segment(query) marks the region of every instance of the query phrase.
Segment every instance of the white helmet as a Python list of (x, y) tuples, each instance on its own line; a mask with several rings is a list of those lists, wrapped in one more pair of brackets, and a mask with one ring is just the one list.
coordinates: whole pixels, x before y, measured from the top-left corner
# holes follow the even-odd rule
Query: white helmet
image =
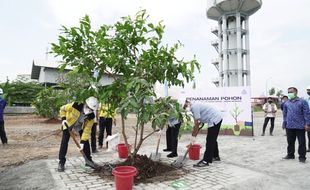
[(310, 85), (308, 85), (306, 89), (306, 90), (310, 90)]
[(3, 94), (3, 90), (4, 89), (0, 88), (0, 94)]
[(86, 101), (85, 101), (87, 106), (94, 111), (96, 111), (98, 108), (98, 102), (97, 98), (96, 98), (92, 96), (88, 98), (87, 97)]

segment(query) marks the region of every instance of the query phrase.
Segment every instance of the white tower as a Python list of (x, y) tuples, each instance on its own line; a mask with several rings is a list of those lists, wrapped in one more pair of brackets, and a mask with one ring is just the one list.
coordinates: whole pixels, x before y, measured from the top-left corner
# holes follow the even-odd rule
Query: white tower
[(212, 60), (212, 64), (219, 70), (219, 78), (212, 81), (218, 86), (250, 86), (250, 65), (249, 34), (249, 16), (256, 12), (262, 5), (262, 0), (208, 0), (207, 5), (207, 18), (218, 21), (218, 27), (211, 30), (217, 37), (217, 40), (211, 43), (215, 48), (219, 54), (218, 59)]

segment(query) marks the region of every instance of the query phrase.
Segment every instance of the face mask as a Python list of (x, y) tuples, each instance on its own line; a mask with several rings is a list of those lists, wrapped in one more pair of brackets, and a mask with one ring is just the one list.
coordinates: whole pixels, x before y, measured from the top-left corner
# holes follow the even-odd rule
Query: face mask
[(291, 99), (295, 99), (295, 97), (296, 97), (294, 93), (288, 93), (288, 97), (291, 101)]
[(0, 98), (3, 99), (3, 95), (1, 93)]
[(273, 101), (269, 101), (267, 102), (271, 104), (272, 102)]
[(309, 95), (310, 97), (310, 91), (306, 93)]

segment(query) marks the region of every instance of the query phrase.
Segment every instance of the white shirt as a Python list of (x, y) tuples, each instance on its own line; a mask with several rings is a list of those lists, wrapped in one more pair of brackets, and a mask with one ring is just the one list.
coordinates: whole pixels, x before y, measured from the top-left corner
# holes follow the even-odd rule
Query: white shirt
[(208, 128), (212, 127), (219, 123), (222, 119), (222, 115), (220, 111), (207, 104), (198, 102), (196, 102), (191, 105), (191, 111), (195, 120), (198, 120), (203, 123), (207, 123), (208, 124)]
[(263, 106), (263, 110), (264, 110), (266, 114), (265, 117), (274, 117), (276, 116), (275, 112), (277, 111), (277, 106), (273, 103), (269, 104), (271, 103), (265, 103)]

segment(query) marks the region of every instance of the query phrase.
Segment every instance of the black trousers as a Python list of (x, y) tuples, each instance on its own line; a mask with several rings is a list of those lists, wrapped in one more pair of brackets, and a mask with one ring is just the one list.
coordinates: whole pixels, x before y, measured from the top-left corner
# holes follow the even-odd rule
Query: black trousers
[(263, 133), (265, 133), (266, 128), (270, 119), (271, 122), (270, 133), (271, 135), (273, 133), (274, 125), (275, 118), (273, 117), (266, 117), (264, 121), (263, 128)]
[(305, 134), (305, 130), (303, 129), (286, 129), (287, 133), (287, 140), (288, 144), (287, 151), (287, 155), (291, 157), (294, 157), (295, 149), (295, 145), (296, 137), (297, 137), (299, 145), (298, 150), (299, 158), (305, 159), (306, 157), (306, 147)]
[(92, 151), (95, 151), (97, 147), (96, 146), (96, 135), (97, 127), (97, 123), (94, 123), (92, 127), (91, 134), (91, 147)]
[(307, 132), (308, 140), (308, 148), (310, 151), (310, 131)]
[(178, 141), (179, 130), (181, 125), (181, 123), (179, 123), (173, 126), (168, 126), (166, 132), (166, 137), (167, 149), (171, 150), (173, 154), (174, 153), (177, 153)]
[(208, 131), (206, 139), (206, 148), (204, 154), (203, 160), (209, 163), (212, 163), (212, 159), (215, 157), (219, 157), (219, 151), (218, 146), (217, 139), (219, 132), (221, 126), (222, 120), (220, 122), (212, 127), (208, 128)]
[(108, 118), (100, 117), (99, 120), (99, 135), (98, 140), (99, 146), (102, 146), (103, 144), (104, 132), (106, 129), (106, 136), (111, 135), (112, 135), (112, 118)]
[[(60, 147), (59, 156), (59, 163), (61, 164), (65, 164), (66, 160), (66, 156), (68, 147), (68, 143), (70, 138), (70, 134), (68, 129), (63, 131), (62, 139)], [(88, 160), (92, 161), (92, 159), (90, 149), (89, 141), (86, 141), (84, 144), (83, 152), (84, 152)], [(80, 133), (80, 137), (82, 136), (83, 130), (82, 130), (78, 133)]]
[(7, 139), (5, 130), (4, 125), (4, 121), (0, 121), (0, 137), (3, 144), (7, 143), (8, 140)]

